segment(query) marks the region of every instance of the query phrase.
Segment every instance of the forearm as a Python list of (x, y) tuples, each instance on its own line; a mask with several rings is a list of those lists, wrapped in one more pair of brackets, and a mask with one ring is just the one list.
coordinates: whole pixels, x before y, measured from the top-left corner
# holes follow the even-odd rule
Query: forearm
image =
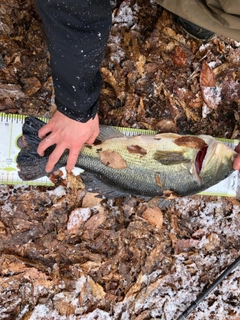
[(99, 68), (102, 61), (111, 25), (111, 15), (110, 0), (83, 0), (79, 1), (73, 0), (35, 0), (39, 12), (42, 18), (49, 50), (50, 54), (50, 62), (55, 92), (55, 100), (58, 110), (70, 118), (78, 121), (85, 122), (94, 117), (97, 113), (102, 82)]

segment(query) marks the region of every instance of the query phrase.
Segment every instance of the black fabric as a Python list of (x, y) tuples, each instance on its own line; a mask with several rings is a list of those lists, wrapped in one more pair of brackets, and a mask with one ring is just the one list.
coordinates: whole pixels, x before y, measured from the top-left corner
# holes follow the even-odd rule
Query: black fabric
[(36, 5), (43, 22), (50, 54), (50, 62), (55, 92), (55, 100), (58, 110), (70, 118), (82, 122), (87, 122), (90, 118), (94, 118), (98, 110), (99, 104), (99, 97), (102, 85), (102, 80), (99, 68), (102, 61), (111, 26), (111, 13), (110, 0), (35, 0)]
[(197, 25), (183, 18), (179, 17), (177, 17), (176, 20), (182, 27), (187, 33), (200, 40), (205, 40), (207, 41), (211, 39), (216, 34), (212, 32)]

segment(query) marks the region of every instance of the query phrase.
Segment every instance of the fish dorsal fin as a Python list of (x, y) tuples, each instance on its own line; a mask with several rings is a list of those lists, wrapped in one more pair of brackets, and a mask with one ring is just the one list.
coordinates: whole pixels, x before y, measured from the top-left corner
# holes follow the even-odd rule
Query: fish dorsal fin
[(115, 128), (111, 126), (104, 125), (100, 125), (100, 132), (97, 138), (97, 140), (101, 141), (101, 142), (105, 141), (109, 139), (120, 137), (124, 137), (124, 134), (120, 132), (120, 131)]
[(157, 150), (154, 154), (153, 157), (154, 159), (164, 165), (173, 165), (183, 163), (187, 163), (191, 161), (190, 159), (185, 156), (184, 155), (182, 152), (174, 152)]

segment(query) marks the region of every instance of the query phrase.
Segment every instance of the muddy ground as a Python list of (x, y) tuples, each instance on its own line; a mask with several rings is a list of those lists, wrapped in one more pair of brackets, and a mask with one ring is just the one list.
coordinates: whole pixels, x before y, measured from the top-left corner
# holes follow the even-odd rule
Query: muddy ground
[[(196, 196), (175, 199), (169, 206), (160, 210), (156, 198), (148, 202), (134, 197), (122, 198), (114, 200), (95, 198), (80, 187), (77, 179), (66, 186), (59, 184), (54, 187), (36, 187), (1, 185), (0, 199), (0, 319), (134, 319), (141, 320), (156, 319), (175, 320), (195, 298), (239, 255), (240, 217), (240, 202), (235, 198)], [(174, 16), (151, 1), (112, 1), (113, 15), (113, 25), (101, 70), (104, 81), (101, 97), (100, 123), (168, 132), (199, 134), (204, 133), (219, 137), (239, 139), (240, 80), (240, 43), (218, 35), (206, 44), (188, 36), (176, 22)], [(0, 6), (0, 112), (50, 117), (54, 111), (54, 98), (48, 52), (40, 19), (31, 0), (2, 0)], [(238, 267), (187, 318), (193, 320), (201, 319), (240, 320), (240, 267)]]

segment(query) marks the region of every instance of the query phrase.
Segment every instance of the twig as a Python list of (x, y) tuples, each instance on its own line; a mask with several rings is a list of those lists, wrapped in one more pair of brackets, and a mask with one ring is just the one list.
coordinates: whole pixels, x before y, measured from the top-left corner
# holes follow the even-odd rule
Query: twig
[(225, 277), (227, 277), (240, 262), (240, 255), (221, 275), (204, 291), (202, 292), (196, 300), (192, 302), (190, 306), (177, 318), (177, 320), (181, 320), (186, 319), (186, 318), (194, 309), (198, 307), (198, 306), (205, 298), (208, 295), (215, 289), (215, 287), (221, 283)]

